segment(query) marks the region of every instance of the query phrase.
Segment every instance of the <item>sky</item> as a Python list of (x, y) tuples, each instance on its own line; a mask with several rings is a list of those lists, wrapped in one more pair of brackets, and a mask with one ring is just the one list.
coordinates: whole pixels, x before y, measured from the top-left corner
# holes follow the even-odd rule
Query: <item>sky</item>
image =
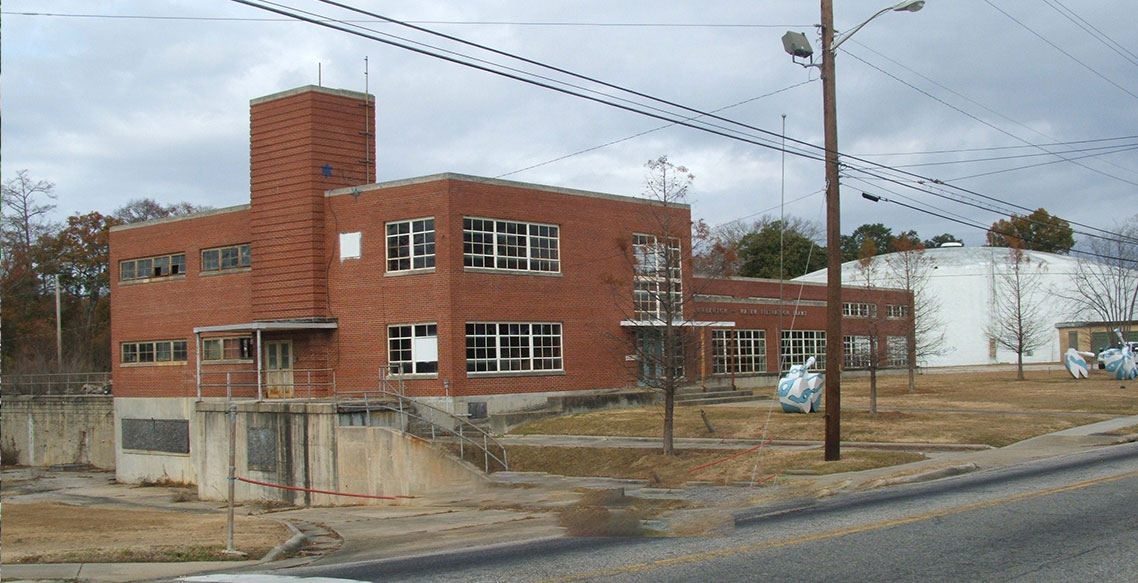
[[(4, 181), (26, 168), (31, 178), (55, 183), (56, 221), (74, 213), (111, 212), (132, 200), (148, 197), (167, 204), (185, 201), (220, 208), (249, 202), (248, 117), (250, 99), (309, 84), (371, 92), (377, 99), (377, 182), (450, 172), (631, 196), (643, 194), (647, 161), (664, 155), (695, 175), (689, 197), (693, 217), (714, 226), (783, 214), (824, 224), (822, 90), (818, 68), (795, 65), (779, 40), (788, 30), (805, 33), (820, 60), (818, 2), (779, 0), (644, 3), (583, 0), (544, 2), (494, 0), (391, 2), (348, 0), (356, 7), (690, 108), (680, 109), (312, 0), (278, 0), (279, 4), (348, 23), (338, 25), (372, 36), (387, 35), (516, 68), (599, 99), (667, 117), (658, 119), (225, 0), (9, 0), (3, 5), (2, 74)], [(913, 229), (924, 238), (950, 232), (971, 246), (983, 244), (985, 227), (1002, 218), (1042, 207), (1074, 224), (1078, 241), (1138, 214), (1138, 61), (1132, 5), (1122, 0), (929, 0), (920, 12), (885, 12), (843, 42), (836, 56), (838, 141), (843, 162), (841, 232), (879, 221), (897, 232)], [(834, 22), (840, 35), (890, 5), (887, 0), (835, 1)], [(684, 122), (716, 133), (669, 122), (711, 112), (723, 119), (703, 117)], [(887, 199), (874, 203), (862, 197), (864, 191)]]

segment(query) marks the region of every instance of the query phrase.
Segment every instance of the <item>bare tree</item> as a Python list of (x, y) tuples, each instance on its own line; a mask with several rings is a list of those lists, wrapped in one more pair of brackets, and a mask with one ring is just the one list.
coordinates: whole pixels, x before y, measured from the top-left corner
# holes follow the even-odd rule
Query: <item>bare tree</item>
[[(877, 372), (881, 367), (882, 362), (879, 341), (880, 324), (882, 315), (879, 311), (876, 302), (870, 302), (865, 306), (865, 313), (853, 314), (867, 322), (867, 336), (849, 335), (850, 342), (844, 353), (846, 369), (863, 368), (870, 372), (870, 415), (877, 415)], [(857, 262), (855, 283), (864, 287), (868, 290), (876, 289), (880, 277), (879, 273), (880, 265), (874, 259), (877, 254), (876, 244), (869, 238), (863, 240)], [(870, 294), (871, 300), (878, 294)]]
[(696, 343), (696, 338), (684, 315), (685, 298), (691, 298), (690, 290), (685, 289), (682, 244), (690, 235), (691, 226), (682, 214), (673, 211), (685, 198), (694, 177), (685, 167), (672, 164), (665, 155), (648, 162), (644, 195), (655, 203), (651, 212), (652, 232), (632, 234), (631, 245), (622, 245), (631, 267), (633, 278), (632, 319), (639, 324), (635, 331), (634, 349), (638, 363), (638, 383), (663, 393), (664, 401), (663, 450), (664, 455), (674, 455), (674, 413), (676, 393), (684, 381), (685, 364)]
[(1011, 247), (1008, 252), (1003, 271), (997, 274), (994, 290), (994, 303), (992, 317), (986, 328), (987, 335), (999, 345), (1017, 353), (1017, 380), (1024, 380), (1023, 358), (1026, 353), (1047, 343), (1050, 331), (1043, 314), (1042, 296), (1049, 292), (1041, 288), (1042, 272), (1047, 268), (1044, 261), (1032, 262), (1021, 247)]
[(927, 255), (924, 244), (917, 240), (903, 236), (893, 241), (896, 252), (886, 256), (885, 260), (888, 272), (887, 280), (892, 286), (910, 292), (912, 297), (910, 306), (893, 308), (897, 316), (909, 318), (910, 323), (906, 340), (906, 358), (908, 370), (909, 392), (916, 392), (916, 365), (921, 358), (942, 353), (945, 345), (944, 323), (940, 316), (941, 306), (939, 301), (929, 289), (930, 278), (936, 262)]
[(1093, 255), (1089, 258), (1080, 258), (1071, 277), (1072, 288), (1058, 292), (1061, 296), (1070, 301), (1081, 316), (1092, 318), (1103, 323), (1108, 330), (1118, 327), (1125, 332), (1130, 329), (1130, 322), (1138, 318), (1138, 215), (1134, 215), (1126, 224), (1119, 228), (1115, 238), (1107, 239), (1092, 238), (1087, 246)]
[(27, 170), (18, 170), (15, 178), (5, 181), (2, 186), (2, 206), (5, 213), (3, 221), (5, 244), (10, 246), (19, 245), (25, 250), (30, 249), (39, 237), (51, 230), (51, 224), (45, 221), (45, 215), (55, 209), (57, 205), (44, 203), (43, 199), (55, 199), (54, 184), (47, 181), (36, 181), (29, 177)]

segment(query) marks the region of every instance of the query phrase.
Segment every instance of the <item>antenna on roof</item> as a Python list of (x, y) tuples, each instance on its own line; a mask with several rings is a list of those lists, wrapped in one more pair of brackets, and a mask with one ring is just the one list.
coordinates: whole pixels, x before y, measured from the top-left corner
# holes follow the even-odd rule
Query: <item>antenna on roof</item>
[(322, 63), (318, 61), (318, 86), (322, 86)]

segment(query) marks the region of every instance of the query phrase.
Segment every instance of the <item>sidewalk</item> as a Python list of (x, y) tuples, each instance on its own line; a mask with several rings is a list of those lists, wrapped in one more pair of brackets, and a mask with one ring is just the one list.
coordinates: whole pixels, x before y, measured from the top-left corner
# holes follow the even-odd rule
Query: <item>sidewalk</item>
[[(284, 560), (186, 563), (58, 564), (15, 564), (2, 566), (2, 580), (72, 580), (108, 583), (174, 578), (212, 572), (260, 572), (314, 564), (330, 564), (458, 551), (484, 546), (527, 542), (565, 536), (556, 511), (578, 504), (583, 489), (621, 489), (625, 495), (647, 498), (682, 498), (710, 503), (712, 507), (686, 513), (720, 514), (728, 524), (737, 512), (755, 513), (755, 491), (747, 488), (700, 486), (671, 490), (652, 488), (642, 481), (568, 477), (500, 471), (487, 487), (446, 492), (400, 504), (292, 509), (268, 515), (291, 524), (300, 532), (290, 542), (305, 549)], [(1136, 440), (1138, 436), (1122, 438), (1102, 433), (1138, 424), (1138, 415), (1113, 419), (1041, 436), (999, 449), (973, 446), (938, 447), (929, 459), (907, 465), (825, 476), (794, 476), (793, 490), (801, 492), (804, 482), (822, 495), (931, 479), (964, 472), (1011, 465), (1040, 458), (1062, 456), (1095, 447)], [(638, 439), (567, 436), (518, 436), (507, 438), (506, 443), (582, 444), (627, 447), (645, 443)], [(681, 440), (685, 447), (713, 441), (714, 447), (751, 447), (755, 440)], [(821, 447), (820, 443), (785, 442), (771, 447)], [(922, 451), (933, 451), (927, 444), (892, 444)], [(184, 510), (185, 504), (167, 504), (172, 512)], [(161, 504), (156, 496), (147, 503)], [(842, 447), (854, 447), (866, 444), (846, 444)]]

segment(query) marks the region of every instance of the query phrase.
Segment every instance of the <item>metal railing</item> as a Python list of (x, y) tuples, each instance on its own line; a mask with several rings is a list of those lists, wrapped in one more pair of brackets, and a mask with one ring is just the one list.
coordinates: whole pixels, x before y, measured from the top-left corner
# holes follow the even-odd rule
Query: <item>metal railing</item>
[[(379, 388), (373, 391), (341, 392), (336, 393), (336, 403), (339, 410), (352, 410), (369, 411), (384, 410), (396, 413), (400, 416), (400, 428), (403, 432), (434, 442), (440, 441), (440, 436), (450, 436), (457, 439), (460, 458), (464, 459), (466, 447), (470, 446), (482, 452), (484, 471), (489, 474), (492, 460), (503, 470), (508, 470), (508, 455), (505, 447), (487, 432), (464, 418), (406, 395), (402, 383), (398, 382), (398, 390), (381, 372)], [(409, 420), (419, 421), (428, 427), (421, 432), (412, 430), (414, 424)]]
[(112, 381), (110, 372), (91, 372), (87, 373), (55, 373), (13, 374), (0, 376), (0, 393), (7, 395), (104, 395), (111, 393)]
[(311, 400), (330, 397), (336, 393), (336, 374), (334, 369), (295, 369), (287, 371), (292, 377), (290, 383), (272, 375), (279, 375), (282, 371), (261, 371), (259, 384), (257, 371), (249, 369), (203, 370), (198, 383), (197, 397), (218, 397), (223, 396), (228, 400)]

